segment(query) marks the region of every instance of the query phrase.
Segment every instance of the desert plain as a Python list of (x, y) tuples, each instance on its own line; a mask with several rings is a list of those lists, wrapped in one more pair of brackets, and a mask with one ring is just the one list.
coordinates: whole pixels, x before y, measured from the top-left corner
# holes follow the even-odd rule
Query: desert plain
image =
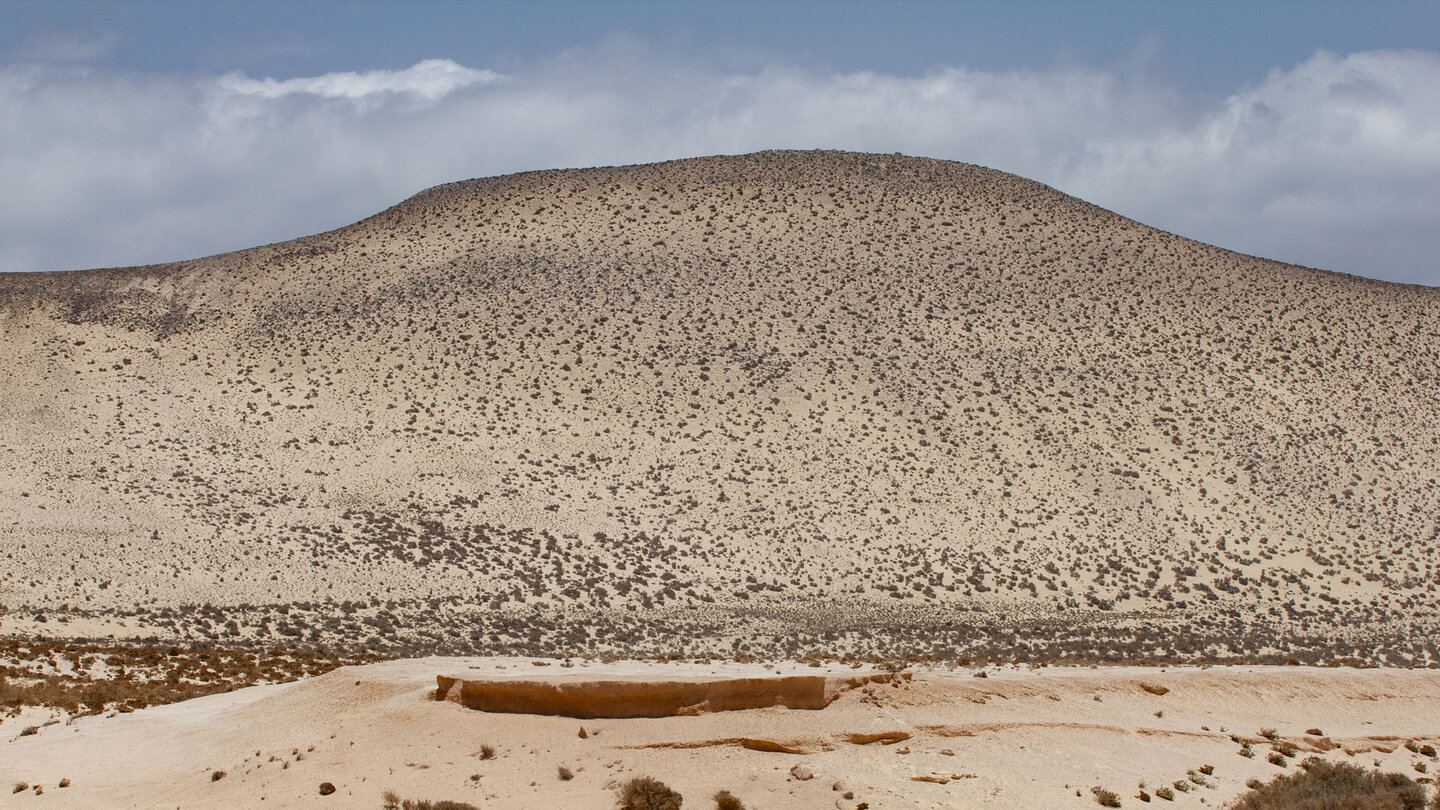
[(504, 808), (613, 808), (618, 787), (633, 776), (658, 777), (685, 796), (685, 807), (713, 807), (710, 797), (725, 789), (752, 808), (824, 808), (1095, 807), (1094, 789), (1111, 790), (1125, 806), (1222, 806), (1254, 779), (1267, 780), (1311, 755), (1420, 776), (1415, 766), (1436, 767), (1433, 745), (1440, 744), (1440, 675), (1431, 670), (1242, 666), (1198, 667), (1049, 667), (921, 668), (846, 689), (823, 709), (762, 708), (653, 718), (578, 718), (477, 710), (434, 698), (437, 672), (461, 678), (578, 682), (593, 680), (656, 682), (719, 676), (759, 678), (827, 675), (843, 682), (858, 673), (849, 666), (710, 662), (621, 662), (429, 657), (347, 667), (298, 682), (253, 687), (129, 713), (87, 717), (49, 726), (17, 742), (11, 721), (0, 779), (32, 786), (8, 800), (22, 807), (381, 807), (383, 793)]

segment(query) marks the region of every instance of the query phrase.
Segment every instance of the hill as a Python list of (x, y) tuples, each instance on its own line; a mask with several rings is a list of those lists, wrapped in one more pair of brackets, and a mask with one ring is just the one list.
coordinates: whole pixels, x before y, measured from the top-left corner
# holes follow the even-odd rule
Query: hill
[(1440, 439), (1440, 290), (1371, 281), (1248, 257), (1149, 228), (1031, 181), (975, 166), (907, 157), (823, 152), (770, 152), (629, 167), (540, 172), (440, 185), (348, 228), (274, 245), (166, 266), (0, 277), (0, 606), (0, 631), (75, 637), (131, 636), (383, 652), (841, 655), (1437, 661)]

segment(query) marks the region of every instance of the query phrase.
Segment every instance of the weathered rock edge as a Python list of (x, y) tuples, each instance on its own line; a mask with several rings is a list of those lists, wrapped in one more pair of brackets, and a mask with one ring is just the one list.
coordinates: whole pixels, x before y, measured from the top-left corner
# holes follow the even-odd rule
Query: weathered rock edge
[(805, 675), (750, 678), (719, 678), (703, 680), (595, 680), (571, 682), (527, 680), (468, 680), (438, 675), (434, 700), (456, 702), (468, 708), (487, 712), (518, 713), (586, 719), (607, 718), (654, 718), (772, 707), (813, 710), (823, 709), (847, 690), (873, 683), (887, 683), (898, 678), (909, 679), (909, 673), (868, 673), (844, 676)]

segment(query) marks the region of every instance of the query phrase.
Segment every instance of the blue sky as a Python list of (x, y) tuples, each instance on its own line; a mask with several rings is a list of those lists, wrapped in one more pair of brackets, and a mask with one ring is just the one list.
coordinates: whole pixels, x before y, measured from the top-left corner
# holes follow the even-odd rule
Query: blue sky
[(915, 154), (979, 163), (1034, 178), (1152, 225), (1248, 253), (1391, 280), (1440, 285), (1440, 227), (1440, 3), (1392, 0), (1364, 3), (1283, 0), (1106, 2), (544, 2), (104, 2), (0, 0), (0, 187), (0, 270), (69, 269), (177, 260), (346, 225), (434, 183), (525, 169), (637, 162), (769, 148), (842, 148)]

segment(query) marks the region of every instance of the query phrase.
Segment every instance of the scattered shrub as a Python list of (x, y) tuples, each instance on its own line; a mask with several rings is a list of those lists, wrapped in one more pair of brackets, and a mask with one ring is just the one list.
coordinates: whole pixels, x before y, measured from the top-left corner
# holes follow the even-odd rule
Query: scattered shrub
[(438, 801), (402, 799), (392, 791), (386, 791), (382, 796), (382, 810), (481, 810), (472, 804), (447, 800)]
[(12, 789), (12, 793), (16, 793), (17, 794), (26, 790), (29, 789), (28, 783), (22, 781), (15, 783)]
[(1365, 770), (1349, 763), (1331, 763), (1317, 757), (1312, 757), (1301, 763), (1299, 772), (1275, 777), (1269, 782), (1255, 786), (1233, 806), (1234, 810), (1283, 810), (1306, 807), (1323, 808), (1345, 808), (1349, 810), (1424, 810), (1425, 790), (1406, 775)]
[(680, 810), (683, 800), (682, 795), (663, 783), (650, 777), (641, 776), (632, 779), (620, 787), (620, 802), (621, 810)]
[(726, 790), (722, 790), (713, 795), (717, 810), (747, 810), (739, 798), (735, 796)]
[(1121, 802), (1117, 794), (1111, 791), (1095, 786), (1091, 791), (1094, 795), (1097, 803), (1104, 807), (1121, 807)]
[(211, 781), (216, 782), (224, 778), (227, 774), (227, 772), (223, 770), (216, 770), (211, 773)]
[(1169, 801), (1172, 801), (1174, 797), (1174, 792), (1167, 786), (1162, 786), (1156, 790), (1155, 795), (1162, 799)]
[(480, 758), (483, 760), (489, 760), (494, 758), (496, 754), (496, 750), (492, 745), (486, 744), (482, 744), (480, 751)]
[(574, 773), (568, 767), (561, 765), (557, 769), (558, 778), (563, 781), (568, 781), (574, 778)]
[(1259, 736), (1266, 738), (1264, 739), (1273, 740), (1277, 738), (1277, 730), (1274, 728), (1267, 728), (1269, 727), (1260, 729)]

